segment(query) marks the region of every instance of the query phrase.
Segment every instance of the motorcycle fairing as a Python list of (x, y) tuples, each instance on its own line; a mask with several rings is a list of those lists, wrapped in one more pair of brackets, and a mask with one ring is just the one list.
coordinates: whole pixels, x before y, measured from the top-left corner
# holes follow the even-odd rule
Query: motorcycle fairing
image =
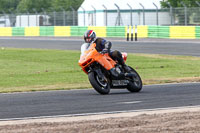
[(84, 55), (80, 57), (79, 64), (84, 72), (87, 74), (88, 73), (86, 69), (92, 64), (92, 63), (97, 62), (103, 66), (106, 70), (109, 70), (115, 67), (116, 63), (108, 54), (109, 53), (103, 54), (100, 53), (95, 49), (96, 45), (97, 44), (93, 43), (88, 50), (85, 51)]

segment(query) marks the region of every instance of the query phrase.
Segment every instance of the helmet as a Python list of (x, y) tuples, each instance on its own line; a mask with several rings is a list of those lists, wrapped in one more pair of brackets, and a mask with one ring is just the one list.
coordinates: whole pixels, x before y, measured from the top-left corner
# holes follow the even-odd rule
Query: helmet
[(90, 30), (86, 31), (84, 35), (84, 39), (86, 43), (90, 43), (95, 40), (96, 36), (96, 34), (93, 30)]

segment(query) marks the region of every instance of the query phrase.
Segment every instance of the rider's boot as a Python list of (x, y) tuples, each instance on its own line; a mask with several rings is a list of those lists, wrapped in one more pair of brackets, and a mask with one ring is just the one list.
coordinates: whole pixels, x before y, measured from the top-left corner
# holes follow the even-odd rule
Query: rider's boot
[(114, 69), (113, 67), (110, 71), (112, 75), (115, 79), (125, 79), (126, 77), (129, 78), (134, 78), (137, 76), (133, 73), (130, 73), (130, 71), (128, 72), (124, 72), (126, 73), (120, 72), (120, 73), (116, 71), (115, 67)]
[(122, 66), (125, 71), (125, 72), (130, 73), (131, 71), (130, 67), (125, 64), (122, 65)]
[(131, 78), (135, 78), (136, 76), (136, 74), (132, 73), (125, 73), (125, 75), (124, 73), (125, 77)]
[(136, 74), (132, 73), (131, 72), (132, 69), (128, 66), (125, 64), (122, 65), (122, 66), (125, 71), (125, 75), (124, 73), (125, 77), (134, 78), (136, 77)]

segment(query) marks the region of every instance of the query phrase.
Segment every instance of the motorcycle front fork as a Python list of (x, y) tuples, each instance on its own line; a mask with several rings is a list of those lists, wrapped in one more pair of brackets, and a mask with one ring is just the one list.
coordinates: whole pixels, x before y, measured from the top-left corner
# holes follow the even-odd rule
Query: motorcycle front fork
[(100, 68), (96, 68), (98, 69), (94, 69), (94, 70), (97, 74), (101, 81), (105, 81), (106, 79), (105, 75), (103, 74)]

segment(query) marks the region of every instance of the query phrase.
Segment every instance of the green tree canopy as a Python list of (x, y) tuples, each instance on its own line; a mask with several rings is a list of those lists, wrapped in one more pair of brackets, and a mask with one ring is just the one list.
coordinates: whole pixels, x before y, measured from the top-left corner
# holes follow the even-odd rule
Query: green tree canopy
[(165, 0), (161, 1), (161, 6), (164, 7), (169, 7), (169, 3), (172, 7), (183, 7), (183, 4), (181, 4), (181, 2), (185, 4), (187, 7), (199, 7), (196, 3), (196, 1), (200, 3), (200, 0)]
[(0, 0), (0, 12), (7, 12), (5, 13), (14, 12), (27, 12), (27, 11), (32, 13), (36, 11), (33, 10), (36, 10), (38, 12), (43, 12), (43, 10), (48, 11), (54, 11), (52, 10), (61, 11), (63, 9), (67, 10), (71, 10), (71, 7), (76, 10), (78, 9), (84, 0)]
[(66, 10), (71, 10), (71, 7), (76, 10), (78, 9), (84, 0), (53, 0), (52, 5), (53, 8), (58, 11), (59, 10), (63, 9), (62, 8)]
[(11, 12), (12, 12), (16, 10), (17, 6), (21, 0), (0, 0), (0, 12), (8, 12), (6, 13)]
[(17, 10), (20, 12), (28, 12), (26, 11), (30, 12), (34, 12), (34, 8), (37, 12), (43, 12), (41, 11), (50, 9), (52, 4), (51, 4), (53, 0), (21, 0), (17, 7)]

